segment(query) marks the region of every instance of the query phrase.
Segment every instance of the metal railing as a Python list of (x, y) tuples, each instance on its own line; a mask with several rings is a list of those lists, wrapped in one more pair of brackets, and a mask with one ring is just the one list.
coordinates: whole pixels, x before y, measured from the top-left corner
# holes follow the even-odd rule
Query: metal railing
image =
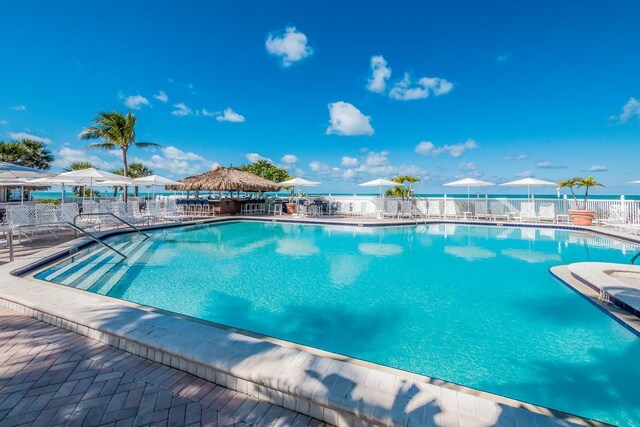
[(82, 213), (78, 214), (74, 217), (73, 221), (74, 227), (78, 217), (89, 216), (102, 216), (106, 215), (110, 216), (114, 218), (120, 222), (131, 228), (136, 232), (145, 236), (145, 241), (149, 236), (149, 235), (127, 221), (120, 217), (110, 212), (96, 212), (92, 213)]
[(640, 257), (640, 251), (638, 251), (632, 258), (630, 262), (630, 264), (634, 265), (636, 260)]
[(144, 240), (148, 239), (149, 235), (124, 219), (110, 212), (99, 212), (95, 213), (84, 213), (76, 215), (73, 219), (73, 223), (66, 221), (59, 221), (43, 223), (25, 224), (18, 225), (11, 227), (11, 229), (7, 231), (7, 243), (9, 247), (9, 254), (10, 262), (14, 262), (13, 231), (28, 228), (37, 228), (42, 226), (49, 227), (65, 227), (70, 228), (85, 235), (97, 243), (113, 251), (122, 257), (126, 259), (127, 256), (91, 233), (76, 224), (78, 217), (86, 216), (102, 216), (106, 215), (114, 218), (118, 221), (124, 224), (135, 231), (135, 232), (144, 236)]
[(9, 254), (10, 262), (14, 261), (13, 232), (15, 230), (19, 230), (22, 228), (36, 228), (40, 226), (57, 227), (69, 227), (76, 231), (82, 233), (97, 243), (113, 251), (125, 259), (128, 257), (113, 247), (82, 228), (70, 222), (52, 222), (50, 223), (26, 224), (14, 226), (9, 230), (7, 232), (7, 241), (9, 248)]

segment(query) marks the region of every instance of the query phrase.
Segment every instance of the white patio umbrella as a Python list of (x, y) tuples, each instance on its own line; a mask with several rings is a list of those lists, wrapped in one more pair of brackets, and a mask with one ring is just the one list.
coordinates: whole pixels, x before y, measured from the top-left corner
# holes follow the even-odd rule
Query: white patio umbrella
[(357, 186), (372, 187), (378, 186), (379, 188), (379, 192), (381, 198), (382, 196), (382, 187), (399, 186), (403, 184), (399, 183), (389, 180), (381, 178), (379, 179), (378, 179), (359, 184)]
[(29, 178), (38, 178), (51, 176), (54, 174), (37, 169), (14, 164), (5, 162), (0, 162), (0, 179), (6, 179)]
[(155, 186), (178, 185), (182, 185), (182, 183), (157, 175), (144, 176), (146, 177), (137, 178), (133, 180), (133, 184), (137, 186), (152, 186), (152, 197), (155, 198)]
[(530, 187), (538, 187), (549, 186), (556, 187), (559, 185), (555, 182), (547, 181), (534, 178), (526, 178), (518, 180), (512, 181), (506, 183), (500, 184), (502, 186), (527, 187), (527, 198), (531, 198)]
[[(57, 176), (60, 177), (85, 178), (89, 179), (89, 183), (90, 189), (93, 185), (94, 181), (115, 180), (120, 180), (124, 178), (123, 176), (100, 170), (93, 168), (85, 168), (87, 169), (76, 170), (62, 173)], [(91, 197), (93, 196), (92, 189), (91, 191)]]
[(25, 178), (14, 178), (12, 179), (8, 179), (0, 180), (0, 187), (9, 187), (11, 188), (20, 187), (21, 203), (22, 205), (24, 202), (24, 187), (30, 185)]
[(320, 184), (320, 182), (309, 181), (302, 178), (297, 177), (277, 184), (283, 187), (298, 187), (296, 192), (297, 196), (297, 201), (299, 201), (299, 187), (305, 187), (316, 186)]
[(465, 178), (463, 179), (443, 184), (445, 186), (460, 187), (467, 187), (467, 209), (471, 208), (470, 207), (470, 187), (479, 187), (492, 186), (496, 184), (479, 180), (472, 178)]
[(54, 185), (61, 185), (61, 204), (64, 204), (65, 188), (66, 185), (79, 185), (79, 186), (88, 184), (91, 180), (89, 178), (73, 177), (69, 177), (51, 176), (53, 177), (37, 178), (28, 182), (34, 185), (45, 185), (49, 184)]

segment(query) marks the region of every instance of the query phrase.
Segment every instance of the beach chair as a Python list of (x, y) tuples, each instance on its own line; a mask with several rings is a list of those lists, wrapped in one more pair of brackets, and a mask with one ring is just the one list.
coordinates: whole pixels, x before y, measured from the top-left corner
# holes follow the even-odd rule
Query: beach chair
[(427, 216), (430, 217), (442, 217), (440, 200), (429, 200), (427, 204)]
[(556, 218), (555, 207), (555, 203), (543, 203), (539, 205), (538, 218), (539, 221), (550, 221), (556, 223), (557, 219)]
[(509, 214), (505, 212), (505, 206), (502, 202), (498, 201), (491, 201), (490, 206), (491, 215), (494, 220), (509, 220), (510, 218)]
[(487, 211), (487, 202), (485, 201), (475, 201), (474, 206), (474, 208), (475, 212), (474, 217), (478, 219), (492, 219), (492, 215)]
[(535, 207), (535, 202), (522, 202), (520, 206), (519, 220), (522, 222), (526, 221), (537, 222), (538, 218), (536, 214)]
[(628, 213), (627, 205), (619, 205), (612, 205), (610, 206), (607, 218), (599, 221), (601, 225), (607, 226), (618, 227), (627, 223)]
[(382, 213), (383, 217), (392, 218), (399, 218), (401, 214), (402, 206), (401, 202), (398, 200), (386, 200), (385, 203), (384, 210)]
[[(15, 230), (17, 232), (19, 241), (21, 240), (21, 236), (25, 236), (30, 242), (32, 239), (36, 223), (36, 219), (35, 206), (30, 206), (22, 205), (20, 206), (9, 206), (6, 210), (6, 218), (8, 225), (12, 230), (17, 227), (20, 227)], [(26, 233), (32, 233), (30, 235)]]
[(66, 203), (60, 206), (59, 211), (59, 220), (62, 222), (74, 223), (74, 221), (79, 213), (79, 207), (77, 203)]
[(457, 218), (461, 216), (461, 213), (459, 208), (456, 202), (452, 200), (447, 200), (445, 203), (444, 214), (444, 218)]
[(377, 210), (376, 206), (373, 202), (369, 201), (365, 201), (361, 202), (361, 207), (363, 214), (364, 217), (371, 218), (375, 218), (377, 215)]

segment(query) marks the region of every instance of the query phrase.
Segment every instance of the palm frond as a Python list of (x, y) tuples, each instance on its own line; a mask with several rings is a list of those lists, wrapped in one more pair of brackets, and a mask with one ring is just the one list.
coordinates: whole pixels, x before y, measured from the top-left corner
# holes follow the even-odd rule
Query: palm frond
[(89, 149), (105, 149), (112, 150), (120, 148), (119, 146), (113, 143), (109, 142), (105, 142), (103, 143), (97, 143), (91, 144), (86, 147)]
[(137, 147), (142, 148), (159, 147), (163, 147), (159, 144), (150, 142), (135, 142), (134, 145)]

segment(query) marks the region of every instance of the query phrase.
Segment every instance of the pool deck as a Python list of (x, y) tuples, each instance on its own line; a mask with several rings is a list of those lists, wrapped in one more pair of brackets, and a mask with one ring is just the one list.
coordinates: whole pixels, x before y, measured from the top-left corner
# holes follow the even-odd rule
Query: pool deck
[(286, 425), (322, 427), (323, 423), (292, 411), (222, 387), (189, 374), (103, 344), (83, 336), (34, 319), (5, 308), (0, 309), (0, 426), (31, 425), (35, 426), (74, 425), (188, 425), (221, 426)]
[[(250, 398), (302, 416), (339, 426), (386, 425), (430, 425), (447, 426), (534, 425), (556, 426), (601, 424), (498, 396), (440, 381), (296, 345), (129, 303), (16, 275), (26, 272), (34, 262), (46, 262), (87, 243), (87, 239), (79, 239), (28, 256), (0, 267), (0, 305), (9, 310), (9, 318), (29, 316), (50, 324), (55, 330), (78, 336), (103, 348), (97, 354), (112, 350), (171, 369)], [(407, 220), (369, 220), (342, 218), (333, 221), (312, 218), (295, 221), (367, 226), (371, 225), (416, 224)], [(31, 407), (36, 400), (27, 401), (26, 393), (10, 406)], [(29, 354), (46, 353), (46, 348), (31, 350)], [(292, 425), (288, 417), (277, 424)], [(260, 217), (255, 219), (272, 221), (275, 217)], [(44, 345), (40, 336), (33, 340)], [(219, 218), (212, 221), (223, 221), (231, 218)], [(67, 344), (60, 340), (61, 350)], [(284, 216), (274, 220), (289, 220)]]

